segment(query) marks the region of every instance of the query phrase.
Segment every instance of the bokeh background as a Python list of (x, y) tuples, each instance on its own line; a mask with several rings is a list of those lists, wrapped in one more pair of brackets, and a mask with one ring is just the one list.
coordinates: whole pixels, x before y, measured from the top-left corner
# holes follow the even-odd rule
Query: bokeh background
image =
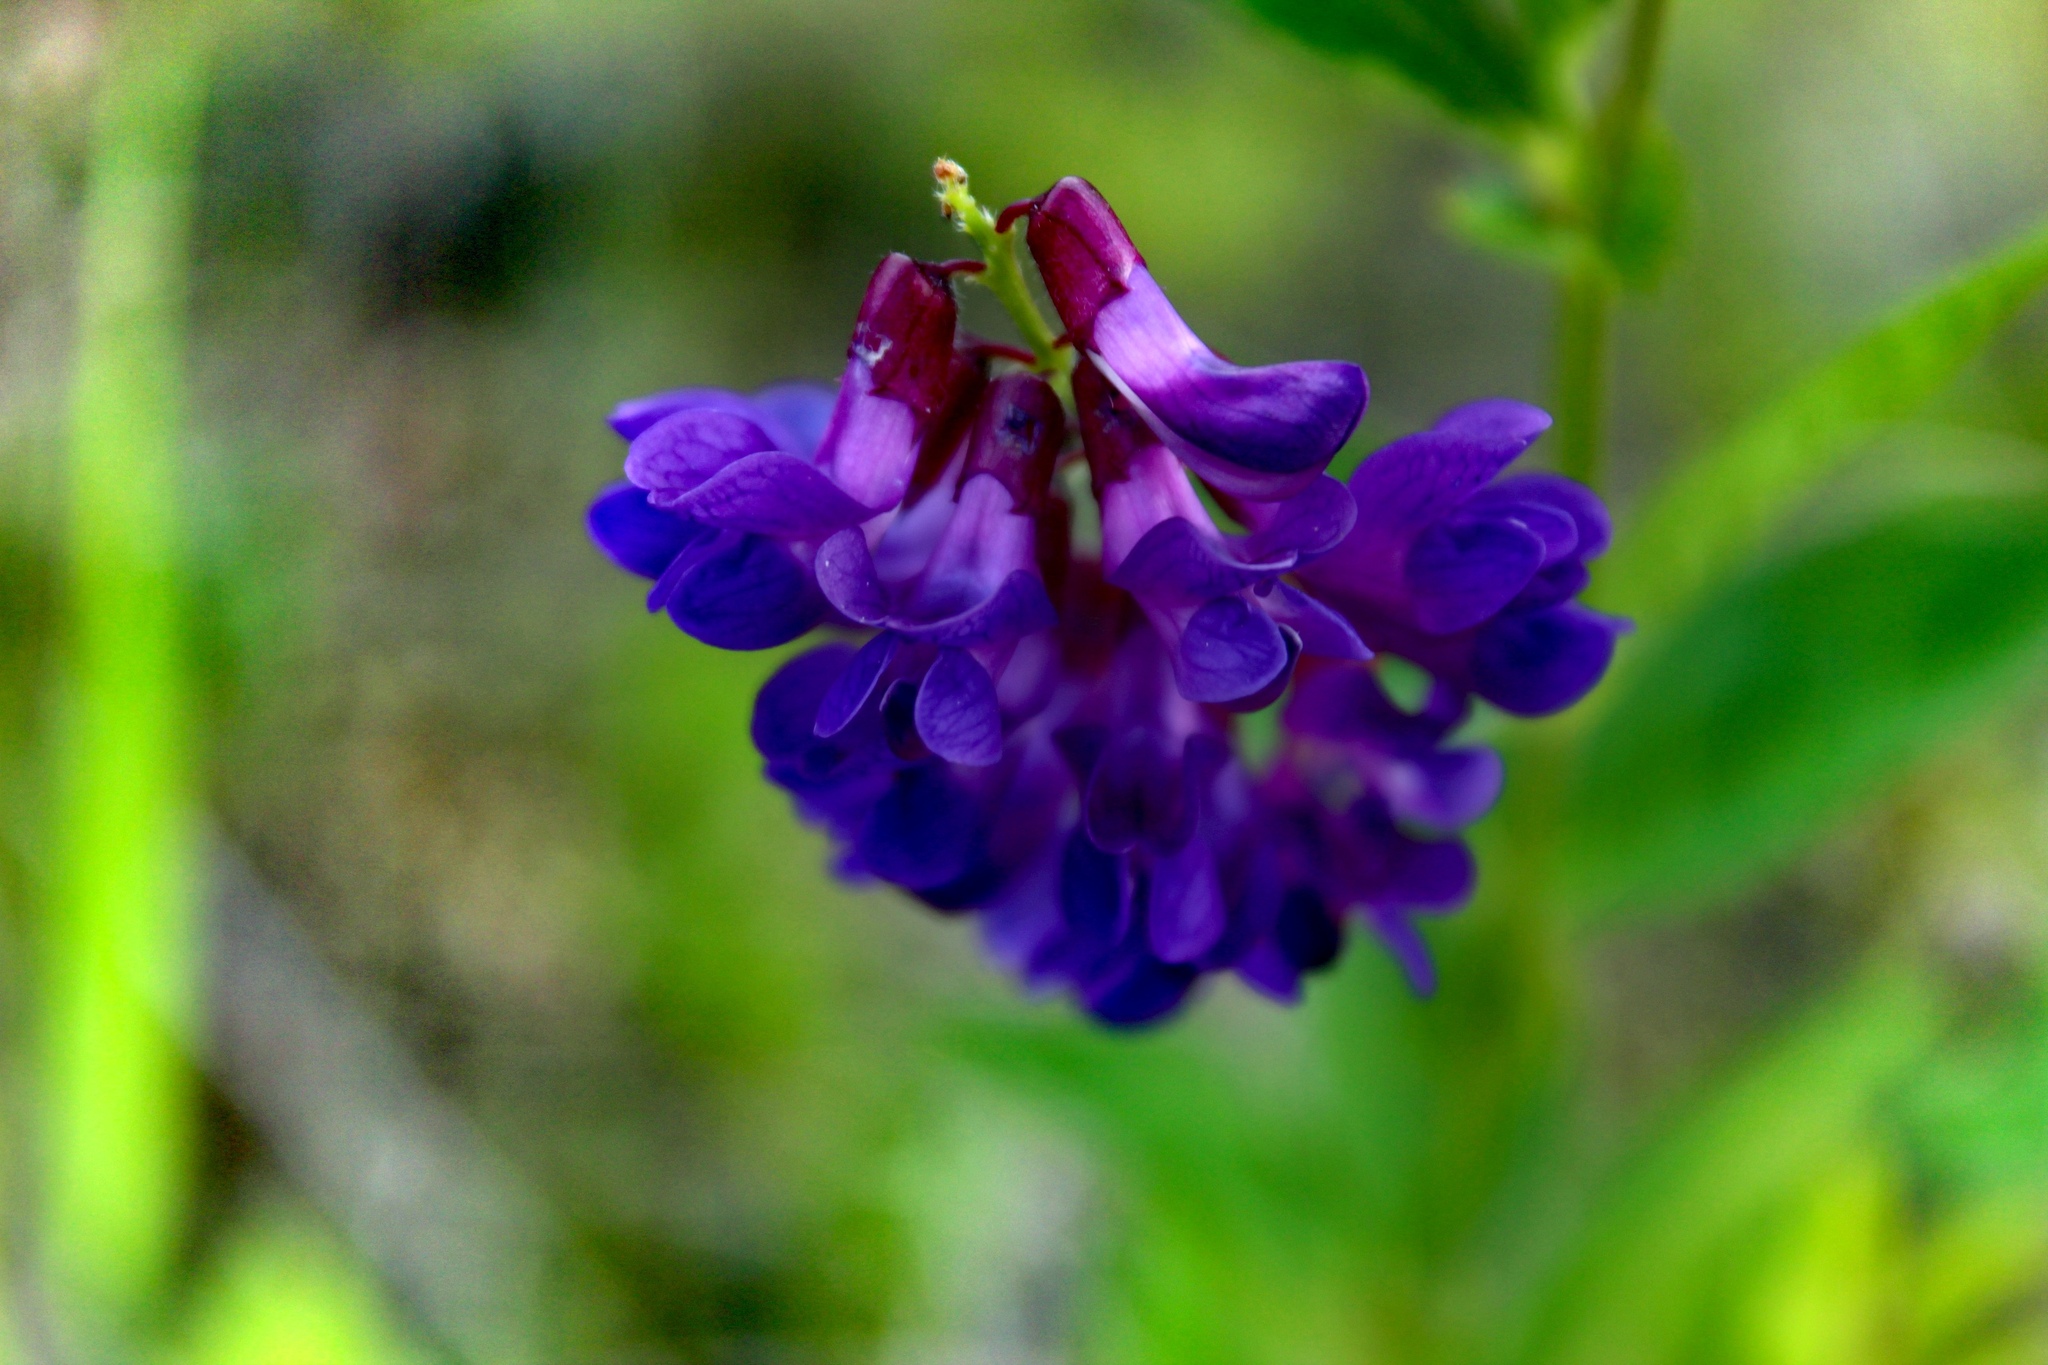
[[(716, 653), (676, 633), (584, 541), (581, 508), (620, 465), (608, 405), (654, 388), (835, 375), (862, 282), (884, 251), (960, 255), (928, 192), (932, 157), (955, 156), (997, 204), (1079, 173), (1104, 189), (1190, 322), (1236, 359), (1344, 356), (1371, 374), (1373, 405), (1348, 460), (1467, 397), (1552, 393), (1559, 273), (1545, 243), (1478, 220), (1531, 141), (1473, 122), (1369, 54), (1330, 55), (1221, 0), (284, 0), (236, 5), (12, 0), (0, 20), (0, 1360), (256, 1362), (1702, 1362), (2021, 1365), (2048, 1354), (2048, 313), (2028, 299), (2048, 273), (2048, 11), (2036, 0), (1677, 0), (1652, 102), (1681, 172), (1658, 265), (1619, 294), (1605, 491), (1627, 522), (1682, 532), (1742, 505), (1746, 531), (1689, 579), (1638, 541), (1599, 589), (1644, 626), (1585, 715), (1531, 727), (1480, 719), (1520, 794), (1482, 829), (1480, 901), (1433, 931), (1446, 986), (1422, 1002), (1365, 940), (1291, 1012), (1224, 986), (1163, 1030), (1117, 1037), (1015, 994), (959, 923), (828, 877), (824, 844), (759, 777), (746, 717), (777, 656)], [(1611, 82), (1627, 8), (1594, 5), (1568, 56), (1591, 98)]]

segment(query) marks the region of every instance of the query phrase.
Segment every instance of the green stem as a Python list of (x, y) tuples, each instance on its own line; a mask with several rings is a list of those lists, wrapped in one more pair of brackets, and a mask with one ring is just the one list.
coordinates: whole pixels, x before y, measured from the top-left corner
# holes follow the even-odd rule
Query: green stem
[(1590, 252), (1561, 281), (1557, 343), (1556, 399), (1559, 467), (1562, 474), (1597, 489), (1603, 466), (1615, 286), (1605, 263)]
[(1006, 232), (998, 230), (995, 218), (969, 193), (966, 174), (951, 162), (941, 162), (935, 171), (941, 187), (939, 195), (943, 212), (980, 247), (986, 268), (974, 278), (990, 290), (1004, 306), (1035, 357), (1039, 372), (1062, 377), (1071, 371), (1074, 359), (1072, 349), (1059, 343), (1058, 336), (1037, 307), (1022, 270), (1018, 247), (1026, 227), (1020, 220)]
[(1560, 468), (1568, 475), (1597, 488), (1603, 470), (1616, 284), (1604, 254), (1620, 223), (1654, 83), (1668, 11), (1668, 0), (1637, 0), (1630, 15), (1621, 70), (1614, 88), (1586, 134), (1585, 173), (1581, 176), (1582, 216), (1594, 244), (1560, 281), (1556, 398)]
[(123, 5), (97, 102), (80, 230), (78, 310), (68, 463), (65, 704), (58, 748), (57, 860), (40, 983), (44, 1248), (53, 1304), (83, 1340), (103, 1346), (157, 1302), (181, 1249), (190, 1184), (196, 1087), (181, 1034), (190, 1026), (197, 910), (188, 675), (181, 649), (180, 453), (187, 243), (206, 71), (204, 4)]

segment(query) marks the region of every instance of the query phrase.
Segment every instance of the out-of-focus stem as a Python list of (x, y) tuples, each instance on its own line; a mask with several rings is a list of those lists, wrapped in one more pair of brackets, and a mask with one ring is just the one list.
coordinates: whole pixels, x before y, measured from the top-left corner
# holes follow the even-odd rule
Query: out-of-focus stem
[(1611, 372), (1611, 341), (1616, 286), (1603, 249), (1612, 241), (1623, 213), (1662, 42), (1669, 0), (1636, 0), (1629, 17), (1622, 67), (1613, 90), (1586, 132), (1585, 167), (1580, 179), (1581, 217), (1593, 242), (1561, 279), (1555, 379), (1559, 462), (1563, 473), (1597, 488), (1602, 473)]
[(1615, 286), (1605, 263), (1589, 255), (1561, 281), (1558, 321), (1555, 400), (1558, 435), (1557, 456), (1561, 473), (1597, 489), (1602, 472), (1607, 404), (1610, 384), (1610, 356)]
[(202, 5), (153, 1), (119, 6), (97, 100), (80, 233), (78, 307), (68, 458), (65, 704), (59, 742), (56, 859), (44, 944), (41, 989), (41, 1236), (51, 1303), (87, 1347), (116, 1338), (153, 1305), (179, 1253), (190, 1186), (195, 1084), (180, 1034), (191, 1024), (196, 912), (190, 696), (182, 645), (180, 430), (188, 234), (210, 29)]

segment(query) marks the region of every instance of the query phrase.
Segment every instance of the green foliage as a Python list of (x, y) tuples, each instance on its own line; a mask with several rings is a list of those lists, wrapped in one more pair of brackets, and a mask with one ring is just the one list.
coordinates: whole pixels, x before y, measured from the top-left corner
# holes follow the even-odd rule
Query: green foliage
[(179, 1033), (191, 1026), (195, 904), (189, 687), (182, 650), (180, 463), (186, 248), (206, 56), (192, 17), (169, 5), (121, 25), (96, 111), (81, 235), (79, 316), (69, 466), (68, 723), (60, 763), (57, 892), (45, 933), (42, 1105), (47, 1250), (59, 1303), (95, 1334), (117, 1334), (149, 1311), (173, 1268), (189, 1199), (193, 1082)]
[(1368, 59), (1389, 68), (1435, 99), (1450, 113), (1473, 121), (1501, 124), (1535, 121), (1543, 115), (1544, 101), (1534, 47), (1529, 34), (1484, 0), (1243, 0), (1254, 12), (1314, 47), (1337, 56)]
[(1603, 254), (1624, 287), (1635, 292), (1647, 292), (1660, 280), (1682, 237), (1686, 219), (1686, 172), (1678, 148), (1661, 124), (1649, 121), (1642, 130), (1621, 192), (1615, 197), (1611, 221), (1606, 224), (1601, 243)]
[(1976, 723), (2048, 662), (2048, 502), (1944, 501), (1759, 570), (1714, 593), (1691, 618), (1661, 633), (1587, 741), (1569, 821), (1572, 888), (1589, 913), (1679, 908), (1729, 893), (1797, 851), (1850, 807), (1884, 790), (1910, 762)]
[(1913, 416), (1938, 394), (2048, 280), (2048, 226), (2043, 226), (1959, 273), (1844, 349), (1727, 436), (1681, 465), (1630, 523), (1598, 574), (1597, 595), (1604, 605), (1653, 624), (1668, 619), (1694, 595), (1734, 568), (1802, 497), (1887, 424)]
[(1928, 1050), (1937, 1027), (1936, 995), (1914, 966), (1883, 957), (1804, 1018), (1794, 1021), (1716, 1085), (1704, 1086), (1682, 1113), (1619, 1163), (1591, 1204), (1587, 1218), (1532, 1297), (1531, 1329), (1513, 1359), (1535, 1365), (1615, 1365), (1680, 1359), (1690, 1338), (1718, 1307), (1713, 1260), (1778, 1198), (1812, 1180), (1851, 1142), (1881, 1097)]

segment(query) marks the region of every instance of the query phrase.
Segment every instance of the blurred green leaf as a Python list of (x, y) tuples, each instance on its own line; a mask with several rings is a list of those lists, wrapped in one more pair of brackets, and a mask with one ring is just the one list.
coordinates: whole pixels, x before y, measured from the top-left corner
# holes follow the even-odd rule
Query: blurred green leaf
[(1498, 177), (1469, 180), (1452, 191), (1445, 204), (1448, 227), (1469, 242), (1527, 267), (1561, 275), (1584, 249), (1585, 237), (1567, 225), (1547, 219), (1519, 186)]
[(1640, 134), (1621, 193), (1617, 196), (1603, 248), (1623, 286), (1638, 292), (1652, 288), (1661, 277), (1682, 236), (1686, 210), (1686, 183), (1684, 162), (1666, 129), (1649, 120)]
[(1483, 0), (1242, 0), (1251, 10), (1312, 46), (1334, 55), (1367, 59), (1388, 67), (1439, 101), (1452, 114), (1472, 121), (1498, 123), (1537, 120), (1544, 112), (1534, 47), (1523, 29)]
[(1566, 881), (1583, 914), (1599, 917), (1621, 910), (1675, 910), (1735, 888), (1791, 855), (1857, 802), (1875, 795), (1907, 764), (1982, 716), (2048, 663), (2048, 501), (1948, 499), (1765, 568), (1729, 587), (1664, 636), (1635, 668), (1585, 744), (1568, 808)]
[(231, 1228), (201, 1282), (183, 1336), (183, 1349), (172, 1354), (178, 1365), (420, 1365), (429, 1358), (407, 1341), (393, 1322), (380, 1289), (361, 1264), (304, 1212), (281, 1207), (262, 1210)]
[(1649, 621), (1664, 620), (1737, 563), (1800, 497), (1885, 424), (1911, 416), (1932, 399), (2048, 279), (2048, 226), (2044, 226), (1923, 296), (1844, 350), (1722, 440), (1686, 463), (1633, 519), (1600, 573), (1597, 588), (1601, 605)]
[(1530, 1326), (1514, 1358), (1535, 1365), (1633, 1365), (1674, 1359), (1702, 1312), (1721, 1310), (1709, 1264), (1756, 1216), (1811, 1177), (1852, 1139), (1875, 1099), (1927, 1050), (1935, 1033), (1937, 1013), (1933, 992), (1916, 968), (1884, 958), (1873, 963), (1721, 1081), (1704, 1089), (1675, 1121), (1652, 1135), (1620, 1165), (1531, 1301)]
[(174, 1268), (192, 1190), (193, 1080), (178, 1032), (191, 1025), (196, 901), (190, 804), (195, 800), (188, 671), (182, 648), (184, 592), (181, 558), (182, 415), (188, 232), (207, 69), (206, 18), (195, 5), (124, 9), (98, 94), (79, 242), (77, 346), (73, 377), (69, 477), (66, 710), (60, 762), (59, 853), (41, 979), (43, 1234), (58, 1313), (96, 1349), (107, 1349), (143, 1314)]
[(1613, 4), (1613, 0), (1517, 0), (1516, 7), (1531, 34), (1540, 45), (1549, 46), (1568, 40), (1581, 30), (1586, 23)]

